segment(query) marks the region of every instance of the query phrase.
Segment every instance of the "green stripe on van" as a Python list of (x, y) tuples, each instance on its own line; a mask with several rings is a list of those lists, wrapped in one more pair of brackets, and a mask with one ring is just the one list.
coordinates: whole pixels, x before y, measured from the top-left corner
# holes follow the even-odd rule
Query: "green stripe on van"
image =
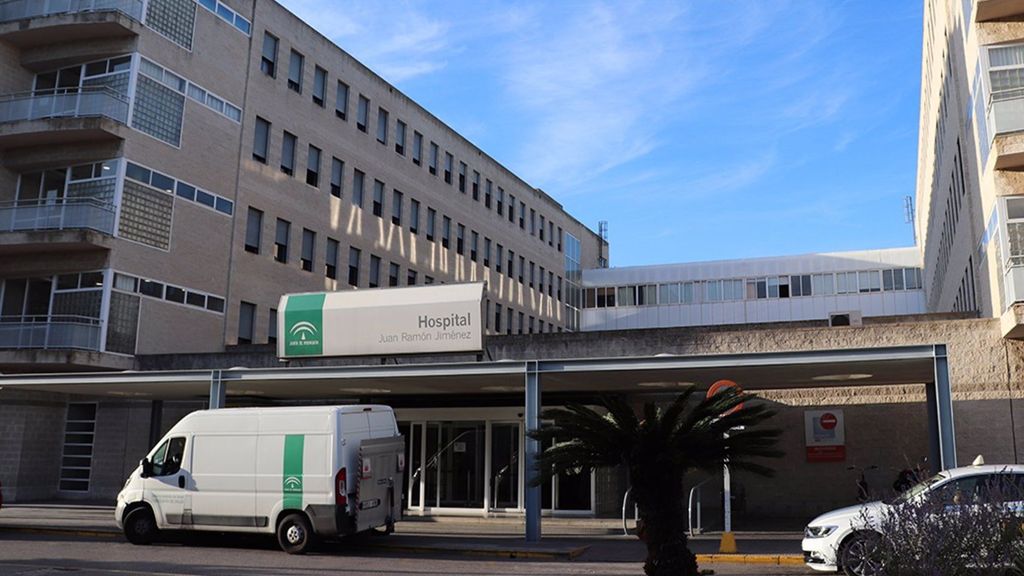
[(303, 465), (304, 435), (286, 435), (284, 444), (282, 485), (283, 493), (283, 508), (288, 509), (302, 509), (303, 493)]

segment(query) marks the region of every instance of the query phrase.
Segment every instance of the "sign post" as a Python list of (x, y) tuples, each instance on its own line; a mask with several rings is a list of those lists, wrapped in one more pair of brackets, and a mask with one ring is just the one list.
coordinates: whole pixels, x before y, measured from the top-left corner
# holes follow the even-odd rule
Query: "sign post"
[[(737, 553), (738, 549), (732, 529), (731, 517), (732, 513), (731, 504), (731, 475), (727, 461), (723, 465), (723, 505), (724, 527), (719, 549), (719, 553)], [(739, 391), (743, 391), (736, 383), (730, 380), (718, 380), (709, 387), (707, 394), (707, 399), (727, 388), (733, 388)], [(743, 409), (743, 404), (741, 403), (722, 414), (724, 416)], [(728, 439), (728, 431), (723, 436)]]

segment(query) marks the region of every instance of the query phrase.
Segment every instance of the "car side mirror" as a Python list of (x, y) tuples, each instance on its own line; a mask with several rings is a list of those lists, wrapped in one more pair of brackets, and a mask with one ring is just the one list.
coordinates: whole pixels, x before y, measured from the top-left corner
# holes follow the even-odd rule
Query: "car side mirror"
[(151, 461), (147, 458), (143, 458), (140, 463), (142, 470), (140, 475), (142, 478), (146, 478), (152, 476), (153, 470), (153, 466)]

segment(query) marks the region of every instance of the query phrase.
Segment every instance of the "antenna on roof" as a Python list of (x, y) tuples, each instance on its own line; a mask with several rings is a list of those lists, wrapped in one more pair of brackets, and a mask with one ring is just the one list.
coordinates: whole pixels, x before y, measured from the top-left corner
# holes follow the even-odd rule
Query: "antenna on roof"
[(908, 195), (905, 198), (905, 205), (904, 207), (905, 223), (911, 225), (915, 247), (917, 244), (916, 226), (915, 213), (915, 208), (912, 196)]

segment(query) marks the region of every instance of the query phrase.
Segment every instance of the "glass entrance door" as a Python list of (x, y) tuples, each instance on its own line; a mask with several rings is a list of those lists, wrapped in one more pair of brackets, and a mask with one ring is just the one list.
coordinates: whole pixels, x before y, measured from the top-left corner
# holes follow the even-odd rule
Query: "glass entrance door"
[(520, 425), (516, 423), (492, 423), (491, 428), (491, 466), (490, 470), (491, 490), (491, 500), (490, 509), (516, 509), (519, 505), (519, 494), (520, 468), (519, 464), (520, 438)]

